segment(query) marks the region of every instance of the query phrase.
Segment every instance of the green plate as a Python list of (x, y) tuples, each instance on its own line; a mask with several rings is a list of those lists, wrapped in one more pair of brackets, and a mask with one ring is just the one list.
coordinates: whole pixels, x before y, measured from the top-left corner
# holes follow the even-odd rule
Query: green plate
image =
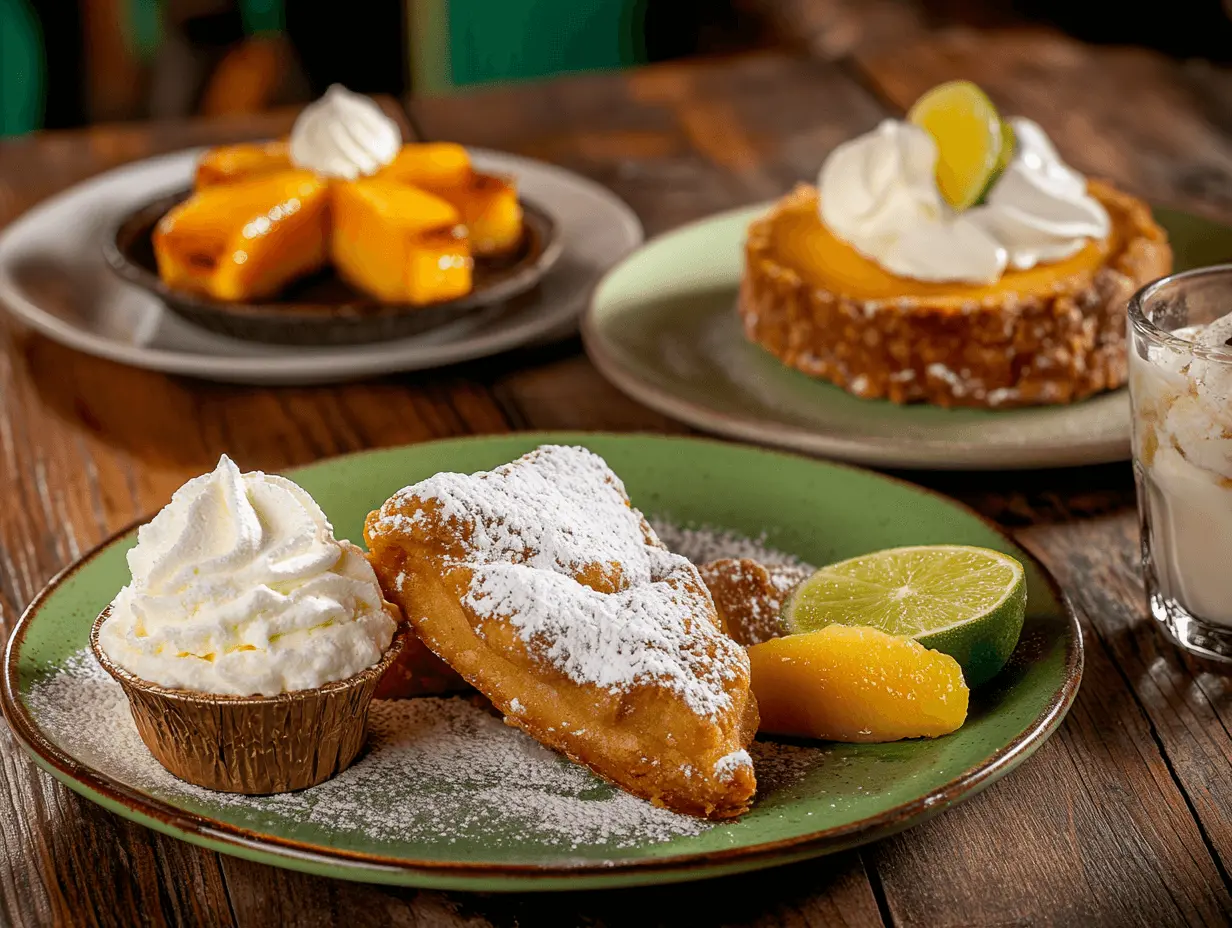
[[(879, 466), (954, 469), (1049, 467), (1098, 463), (1129, 459), (1129, 404), (1126, 390), (1117, 390), (1072, 405), (1005, 410), (951, 409), (921, 404), (902, 406), (883, 400), (865, 400), (785, 366), (769, 353), (745, 340), (735, 306), (747, 225), (769, 207), (764, 204), (725, 213), (685, 226), (651, 240), (610, 271), (597, 288), (581, 326), (587, 352), (600, 371), (622, 391), (650, 407), (703, 430), (735, 438)], [(1187, 213), (1160, 208), (1154, 214), (1170, 236), (1177, 271), (1232, 260), (1232, 229)]]
[[(402, 486), (440, 471), (489, 469), (545, 442), (581, 443), (600, 453), (623, 478), (634, 502), (649, 515), (678, 525), (727, 529), (817, 564), (888, 546), (945, 542), (990, 546), (1013, 554), (1027, 565), (1029, 604), (1023, 636), (1011, 663), (993, 683), (973, 694), (969, 720), (956, 734), (934, 740), (878, 745), (845, 745), (772, 742), (756, 746), (755, 756), (779, 758), (757, 773), (763, 787), (751, 812), (739, 820), (658, 841), (597, 837), (563, 844), (525, 820), (514, 797), (469, 788), (469, 771), (448, 769), (424, 778), (355, 777), (345, 804), (363, 812), (356, 821), (406, 821), (403, 811), (429, 791), (444, 791), (452, 822), (483, 818), (484, 828), (364, 828), (312, 812), (312, 790), (266, 804), (190, 788), (166, 777), (154, 786), (129, 774), (127, 763), (107, 762), (89, 718), (68, 726), (52, 718), (37, 692), (86, 645), (91, 622), (127, 579), (124, 556), (135, 540), (132, 530), (115, 537), (54, 579), (27, 610), (9, 642), (2, 705), (15, 733), (41, 766), (82, 795), (120, 815), (190, 842), (249, 859), (333, 877), (419, 886), (487, 891), (565, 889), (682, 881), (760, 868), (849, 848), (918, 823), (973, 794), (1025, 760), (1056, 729), (1076, 694), (1082, 667), (1081, 633), (1074, 614), (1045, 569), (988, 523), (959, 505), (928, 491), (864, 471), (774, 452), (702, 440), (585, 434), (524, 434), (431, 443), (334, 459), (290, 473), (322, 504), (340, 535), (359, 540), (365, 514)], [(609, 803), (597, 812), (649, 808), (546, 753), (544, 759), (583, 783), (565, 800)], [(563, 778), (555, 767), (547, 791)]]

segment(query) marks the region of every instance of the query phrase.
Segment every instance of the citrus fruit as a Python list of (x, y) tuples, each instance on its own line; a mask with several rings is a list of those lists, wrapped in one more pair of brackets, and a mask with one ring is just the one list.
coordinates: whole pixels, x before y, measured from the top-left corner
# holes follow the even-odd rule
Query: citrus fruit
[(924, 736), (935, 737), (953, 732), (965, 722), (970, 694), (957, 661), (949, 655), (926, 648), (912, 639), (891, 635), (874, 628), (831, 625), (821, 630), (773, 639), (749, 648), (751, 684), (760, 712), (761, 732), (857, 743), (884, 742)]
[(1011, 123), (1003, 120), (1001, 124), (1002, 142), (1002, 148), (995, 168), (978, 197), (976, 201), (976, 205), (984, 203), (992, 189), (1000, 179), (1013, 157), (1016, 144), (1015, 136)]
[(924, 646), (953, 656), (961, 666), (967, 685), (975, 688), (998, 674), (1017, 644), (1025, 615), (1026, 585), (1023, 565), (1012, 557), (991, 549), (953, 545), (936, 545), (895, 548), (864, 555), (821, 568), (794, 591), (784, 607), (784, 621), (792, 633), (813, 632), (831, 625), (870, 626), (892, 635), (914, 638)]
[(933, 137), (938, 149), (936, 173), (939, 188), (946, 201), (958, 211), (976, 204), (997, 174), (1005, 143), (1003, 123), (992, 101), (973, 82), (953, 81), (938, 86), (927, 92), (914, 104), (908, 115), (909, 121), (925, 130)]

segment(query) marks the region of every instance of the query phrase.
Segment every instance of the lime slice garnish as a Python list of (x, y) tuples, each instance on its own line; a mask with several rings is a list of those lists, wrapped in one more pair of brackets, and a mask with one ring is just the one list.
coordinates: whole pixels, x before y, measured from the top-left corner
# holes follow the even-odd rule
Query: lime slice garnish
[(997, 172), (1005, 143), (1003, 123), (993, 103), (981, 89), (970, 81), (952, 81), (938, 86), (924, 94), (911, 109), (908, 115), (909, 121), (926, 130), (933, 138), (939, 150), (936, 172), (939, 189), (946, 201), (957, 210), (967, 209), (978, 201)]
[(1016, 142), (1011, 123), (1003, 121), (1001, 124), (1002, 148), (995, 168), (978, 197), (976, 201), (976, 205), (984, 203), (992, 189), (997, 183), (1013, 158)]
[(821, 568), (795, 590), (784, 608), (785, 623), (793, 633), (815, 631), (831, 625), (871, 626), (890, 634), (913, 638), (925, 646), (949, 654), (961, 664), (967, 685), (974, 687), (992, 678), (1003, 667), (1017, 643), (1025, 616), (1026, 586), (1023, 566), (1014, 558), (991, 549), (952, 545), (900, 547), (864, 555)]
[(1011, 123), (1003, 120), (1000, 126), (1002, 143), (995, 170), (996, 175), (1002, 173), (1012, 160), (1016, 143), (1015, 135)]

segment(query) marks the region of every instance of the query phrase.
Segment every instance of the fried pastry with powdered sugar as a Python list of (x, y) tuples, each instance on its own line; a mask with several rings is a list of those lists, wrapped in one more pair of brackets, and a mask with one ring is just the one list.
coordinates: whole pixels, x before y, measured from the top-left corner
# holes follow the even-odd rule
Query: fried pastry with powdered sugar
[(424, 643), (494, 703), (510, 723), (627, 791), (671, 809), (698, 816), (726, 818), (746, 812), (757, 786), (747, 747), (757, 733), (758, 717), (745, 650), (723, 633), (709, 592), (692, 563), (666, 550), (640, 512), (632, 506), (620, 480), (597, 455), (580, 447), (544, 446), (511, 463), (473, 475), (442, 473), (398, 492), (368, 518), (364, 533), (382, 586), (404, 610)]

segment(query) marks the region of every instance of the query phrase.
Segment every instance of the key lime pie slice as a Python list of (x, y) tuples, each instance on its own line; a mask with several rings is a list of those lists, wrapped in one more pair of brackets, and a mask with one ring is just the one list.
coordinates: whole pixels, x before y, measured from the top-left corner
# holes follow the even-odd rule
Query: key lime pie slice
[(889, 120), (832, 152), (821, 169), (818, 186), (800, 185), (749, 227), (739, 307), (747, 337), (809, 376), (826, 379), (861, 397), (958, 406), (1004, 407), (1071, 402), (1123, 384), (1126, 378), (1125, 311), (1128, 298), (1138, 287), (1171, 271), (1172, 253), (1147, 204), (1100, 181), (1085, 179), (1063, 162), (1040, 126), (1022, 117), (1003, 121), (990, 100), (970, 82), (955, 82), (935, 88), (918, 101), (905, 121)]

